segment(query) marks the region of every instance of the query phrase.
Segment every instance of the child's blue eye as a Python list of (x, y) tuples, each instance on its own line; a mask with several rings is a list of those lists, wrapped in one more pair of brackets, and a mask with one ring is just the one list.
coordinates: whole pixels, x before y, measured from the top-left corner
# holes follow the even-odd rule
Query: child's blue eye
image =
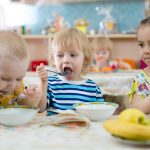
[(95, 53), (98, 55), (101, 53), (98, 51)]

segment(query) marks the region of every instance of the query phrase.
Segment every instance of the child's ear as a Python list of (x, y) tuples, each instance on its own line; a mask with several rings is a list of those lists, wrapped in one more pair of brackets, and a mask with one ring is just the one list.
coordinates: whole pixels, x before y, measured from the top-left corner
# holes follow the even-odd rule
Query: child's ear
[(87, 64), (87, 58), (85, 58), (83, 64), (83, 66), (86, 66)]

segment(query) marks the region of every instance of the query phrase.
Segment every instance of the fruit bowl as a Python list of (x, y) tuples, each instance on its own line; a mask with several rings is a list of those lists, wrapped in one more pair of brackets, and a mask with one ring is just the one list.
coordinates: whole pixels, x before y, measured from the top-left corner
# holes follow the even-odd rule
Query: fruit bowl
[(119, 105), (115, 103), (105, 102), (92, 102), (90, 103), (79, 103), (74, 105), (75, 110), (79, 113), (87, 117), (92, 121), (102, 121), (107, 119), (112, 116), (115, 111), (118, 107)]
[(33, 120), (33, 119), (36, 115), (38, 111), (38, 109), (30, 108), (26, 106), (8, 106), (6, 107), (2, 107), (0, 110), (0, 124), (1, 124), (5, 126), (18, 126), (23, 125)]

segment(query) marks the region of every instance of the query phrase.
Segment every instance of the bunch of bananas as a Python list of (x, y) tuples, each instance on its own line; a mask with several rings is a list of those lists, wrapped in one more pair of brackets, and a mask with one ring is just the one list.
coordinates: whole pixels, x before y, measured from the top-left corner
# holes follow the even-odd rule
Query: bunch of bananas
[(123, 138), (133, 140), (150, 140), (150, 121), (146, 116), (144, 113), (137, 109), (127, 109), (123, 111), (122, 111), (118, 117), (117, 119), (107, 120), (105, 121), (103, 125), (105, 129), (113, 135)]

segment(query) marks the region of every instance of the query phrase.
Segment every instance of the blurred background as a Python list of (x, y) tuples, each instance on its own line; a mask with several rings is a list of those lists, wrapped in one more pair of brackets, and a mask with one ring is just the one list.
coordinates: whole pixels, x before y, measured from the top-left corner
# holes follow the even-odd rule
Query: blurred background
[(134, 33), (138, 23), (142, 19), (143, 19), (148, 11), (149, 7), (148, 1), (142, 0), (4, 0), (6, 1), (0, 0), (0, 10), (1, 14), (0, 19), (0, 28), (16, 28), (20, 26), (25, 26), (27, 32), (34, 34), (45, 34), (43, 30), (48, 26), (53, 26), (54, 23), (60, 21), (61, 27), (68, 26), (75, 26), (80, 18), (87, 23), (88, 27), (88, 32), (92, 34), (96, 32), (96, 33), (100, 32), (101, 28), (100, 22), (107, 20), (112, 21), (115, 25), (114, 30), (119, 33)]
[[(127, 106), (128, 98), (126, 98), (130, 90), (131, 82), (137, 73), (139, 68), (140, 69), (146, 66), (142, 60), (141, 61), (136, 35), (136, 29), (140, 21), (146, 17), (150, 15), (150, 0), (4, 0), (0, 0), (0, 30), (12, 30), (17, 32), (23, 36), (27, 43), (28, 48), (30, 55), (30, 60), (29, 73), (32, 73), (35, 71), (35, 66), (39, 65), (42, 61), (46, 66), (48, 63), (48, 55), (49, 37), (51, 37), (57, 32), (66, 28), (70, 27), (74, 27), (80, 30), (86, 34), (90, 42), (96, 39), (102, 38), (104, 37), (108, 38), (112, 41), (113, 47), (111, 54), (112, 60), (122, 60), (128, 62), (133, 68), (127, 72), (122, 72), (117, 74), (109, 70), (109, 74), (92, 74), (87, 77), (90, 78), (96, 82), (100, 86), (103, 93), (107, 101), (117, 102), (119, 105), (119, 111), (123, 109)], [(29, 74), (29, 77), (26, 78), (29, 83), (35, 81), (37, 84), (37, 80), (33, 78), (32, 74)]]
[(31, 61), (29, 70), (35, 71), (32, 67), (32, 63), (38, 63), (38, 64), (42, 61), (47, 65), (48, 47), (48, 35), (53, 35), (57, 32), (65, 28), (71, 27), (75, 27), (87, 34), (90, 41), (96, 38), (104, 37), (104, 36), (109, 38), (112, 40), (114, 47), (112, 54), (112, 59), (127, 59), (133, 61), (134, 65), (133, 69), (137, 69), (141, 68), (141, 62), (137, 45), (136, 36), (136, 30), (137, 26), (142, 19), (150, 14), (150, 0), (4, 0), (6, 1), (0, 0), (0, 30), (13, 30), (23, 35), (27, 43), (31, 56)]

